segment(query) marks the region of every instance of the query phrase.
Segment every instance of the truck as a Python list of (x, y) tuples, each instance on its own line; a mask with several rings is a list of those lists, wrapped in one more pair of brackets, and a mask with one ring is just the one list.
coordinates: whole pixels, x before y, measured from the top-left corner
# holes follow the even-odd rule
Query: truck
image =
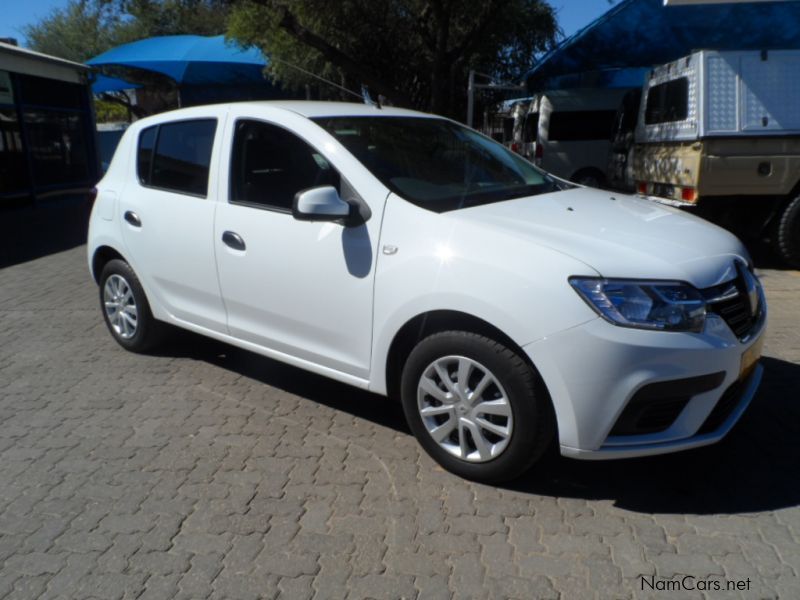
[(700, 50), (682, 58), (654, 68), (645, 82), (634, 135), (633, 174), (637, 193), (674, 205), (695, 207), (700, 215), (709, 218), (749, 239), (767, 239), (785, 263), (800, 268), (800, 82), (800, 50), (734, 51)]

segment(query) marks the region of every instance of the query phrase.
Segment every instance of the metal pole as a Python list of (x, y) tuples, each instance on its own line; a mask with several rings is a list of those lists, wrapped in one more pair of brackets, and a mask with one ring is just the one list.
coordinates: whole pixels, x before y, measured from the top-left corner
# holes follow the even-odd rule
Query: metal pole
[(467, 127), (473, 127), (474, 105), (474, 81), (475, 71), (471, 69), (469, 72), (468, 87), (468, 97), (467, 120)]

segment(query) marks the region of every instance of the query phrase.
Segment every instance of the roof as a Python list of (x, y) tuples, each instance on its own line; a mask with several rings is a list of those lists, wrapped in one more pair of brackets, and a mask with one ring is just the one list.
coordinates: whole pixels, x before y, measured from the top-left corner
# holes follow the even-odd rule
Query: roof
[(672, 61), (700, 49), (733, 50), (771, 50), (800, 48), (800, 0), (767, 1), (761, 2), (665, 6), (663, 0), (623, 0), (594, 22), (567, 39), (545, 56), (528, 75), (528, 84), (531, 89), (547, 88), (549, 80), (581, 73), (595, 73), (613, 70), (636, 70)]
[(84, 83), (88, 73), (88, 67), (78, 63), (0, 42), (0, 70), (76, 83)]
[(213, 112), (219, 114), (220, 109), (234, 107), (241, 111), (252, 110), (254, 115), (264, 108), (280, 109), (300, 115), (307, 118), (338, 117), (360, 117), (364, 116), (387, 117), (402, 117), (436, 118), (436, 115), (405, 109), (387, 106), (380, 108), (370, 105), (358, 103), (289, 100), (291, 101), (254, 101), (204, 105), (178, 109), (162, 113), (136, 121), (135, 126), (145, 126), (152, 122), (164, 122), (184, 118), (197, 118), (206, 116)]
[(256, 106), (271, 106), (288, 110), (309, 118), (322, 117), (361, 116), (405, 116), (428, 117), (435, 116), (430, 114), (407, 109), (385, 106), (379, 108), (375, 106), (362, 103), (311, 101), (269, 101), (248, 103)]
[(84, 71), (90, 69), (86, 65), (57, 57), (45, 54), (29, 49), (16, 46), (2, 42), (0, 42), (0, 52), (2, 52), (14, 55), (14, 54), (35, 60), (57, 64)]

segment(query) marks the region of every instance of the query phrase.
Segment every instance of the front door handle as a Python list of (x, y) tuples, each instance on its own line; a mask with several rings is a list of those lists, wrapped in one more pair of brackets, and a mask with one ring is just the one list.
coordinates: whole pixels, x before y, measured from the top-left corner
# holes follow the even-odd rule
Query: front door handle
[(141, 219), (139, 217), (135, 212), (131, 211), (126, 211), (124, 214), (124, 219), (131, 225), (135, 227), (141, 227), (142, 225)]
[(246, 248), (245, 242), (240, 235), (234, 232), (230, 231), (225, 231), (222, 235), (222, 241), (228, 246), (235, 250), (244, 251)]

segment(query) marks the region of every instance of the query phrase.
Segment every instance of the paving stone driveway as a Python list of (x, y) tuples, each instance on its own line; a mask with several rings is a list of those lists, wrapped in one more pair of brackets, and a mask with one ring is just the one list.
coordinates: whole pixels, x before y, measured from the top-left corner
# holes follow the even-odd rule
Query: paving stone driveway
[(643, 583), (643, 575), (656, 586), (671, 582), (740, 581), (750, 589), (736, 594), (707, 592), (707, 598), (800, 598), (800, 275), (795, 272), (763, 272), (772, 310), (764, 387), (745, 419), (725, 442), (713, 448), (661, 458), (623, 462), (585, 463), (552, 457), (523, 480), (504, 488), (472, 484), (441, 471), (422, 453), (404, 425), (400, 407), (380, 398), (212, 341), (182, 335), (157, 357), (124, 353), (104, 330), (82, 247), (0, 270), (0, 597), (19, 598), (479, 598), (704, 597), (703, 592), (654, 592)]

